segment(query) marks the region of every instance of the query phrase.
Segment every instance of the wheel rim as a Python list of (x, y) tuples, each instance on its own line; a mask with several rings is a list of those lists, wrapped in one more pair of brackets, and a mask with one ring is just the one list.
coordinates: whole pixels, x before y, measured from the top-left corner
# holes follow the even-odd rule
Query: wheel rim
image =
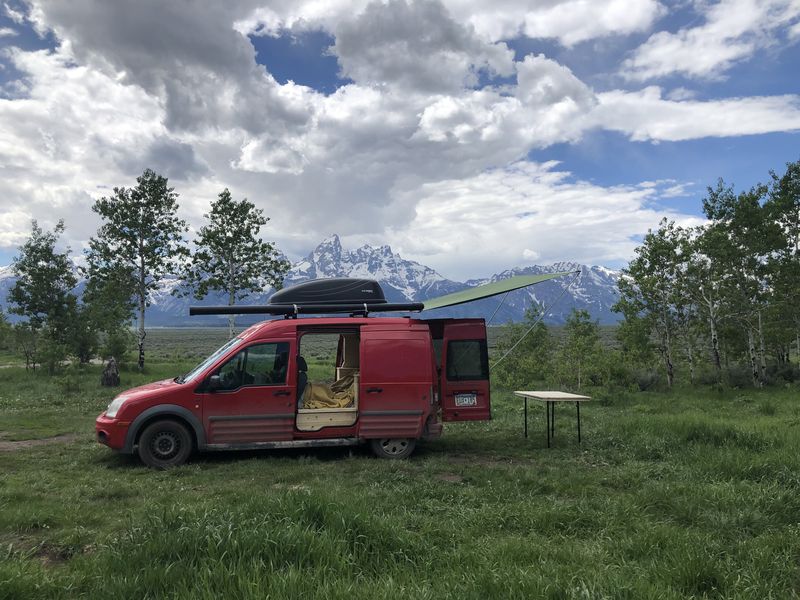
[(179, 453), (181, 445), (180, 439), (175, 433), (167, 431), (163, 431), (157, 433), (152, 439), (150, 443), (150, 449), (153, 456), (160, 460), (168, 460), (174, 458)]
[(394, 456), (395, 455), (399, 455), (405, 452), (408, 446), (408, 439), (383, 439), (380, 443), (382, 449), (385, 454)]

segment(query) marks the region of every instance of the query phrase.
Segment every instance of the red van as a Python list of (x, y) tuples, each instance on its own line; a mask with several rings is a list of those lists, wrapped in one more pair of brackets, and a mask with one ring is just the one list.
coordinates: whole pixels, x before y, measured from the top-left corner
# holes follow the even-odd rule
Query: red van
[[(355, 316), (297, 318), (308, 306), (285, 302), (279, 305), (288, 319), (261, 322), (235, 337), (186, 375), (133, 388), (118, 395), (96, 421), (97, 441), (123, 453), (138, 453), (144, 464), (163, 469), (184, 463), (194, 451), (331, 446), (346, 446), (368, 443), (375, 455), (398, 460), (411, 454), (418, 439), (441, 436), (443, 421), (487, 420), (491, 418), (486, 329), (483, 319), (425, 319), (367, 316), (373, 303), (329, 303), (315, 312), (335, 313), (344, 305)], [(395, 306), (384, 302), (379, 306), (382, 312)]]

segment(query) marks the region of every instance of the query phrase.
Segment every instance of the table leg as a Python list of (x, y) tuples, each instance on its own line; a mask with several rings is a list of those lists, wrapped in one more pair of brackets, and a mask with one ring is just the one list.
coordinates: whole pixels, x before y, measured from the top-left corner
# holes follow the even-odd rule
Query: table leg
[(555, 414), (555, 402), (550, 402), (551, 408), (551, 438), (554, 439), (555, 425), (554, 426)]
[(528, 434), (528, 402), (527, 397), (524, 397), (524, 436), (527, 440)]
[(577, 418), (577, 425), (578, 437), (579, 445), (581, 442), (581, 431), (580, 410), (580, 402), (576, 402)]
[(546, 414), (546, 428), (547, 446), (549, 449), (551, 444), (550, 431), (550, 402), (545, 402)]

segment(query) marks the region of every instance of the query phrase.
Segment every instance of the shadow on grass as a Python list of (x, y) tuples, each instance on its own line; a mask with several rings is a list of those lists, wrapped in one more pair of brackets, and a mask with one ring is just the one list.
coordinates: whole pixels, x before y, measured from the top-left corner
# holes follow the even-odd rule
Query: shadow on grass
[[(381, 460), (373, 455), (367, 443), (356, 446), (249, 450), (231, 450), (194, 453), (188, 464), (209, 470), (246, 461), (297, 461), (310, 460), (324, 463), (355, 459)], [(418, 443), (412, 455), (406, 461), (413, 462), (440, 459), (456, 456), (462, 460), (471, 459), (478, 461), (494, 458), (492, 451), (466, 447), (447, 445), (435, 442)], [(110, 452), (98, 460), (100, 466), (113, 470), (123, 470), (145, 468), (137, 454), (125, 454)]]

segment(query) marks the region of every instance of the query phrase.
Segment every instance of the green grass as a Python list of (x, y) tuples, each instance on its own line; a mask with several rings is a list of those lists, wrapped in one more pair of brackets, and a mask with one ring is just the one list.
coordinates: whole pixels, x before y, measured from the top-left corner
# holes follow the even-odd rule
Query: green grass
[[(410, 461), (379, 461), (360, 449), (208, 454), (170, 472), (151, 472), (132, 458), (117, 455), (93, 441), (93, 420), (116, 392), (98, 386), (99, 366), (84, 373), (78, 391), (64, 392), (58, 379), (16, 368), (0, 369), (0, 442), (73, 434), (65, 441), (0, 452), (0, 598), (445, 598), (787, 598), (797, 596), (800, 583), (800, 408), (797, 388), (760, 391), (645, 393), (616, 397), (582, 407), (584, 444), (576, 445), (573, 411), (559, 406), (554, 449), (544, 448), (544, 410), (535, 404), (530, 415), (531, 438), (522, 439), (522, 405), (508, 393), (495, 392), (493, 422), (447, 425), (443, 439), (421, 444)], [(123, 387), (186, 372), (194, 359), (179, 363), (151, 362), (145, 375), (123, 371)], [(161, 355), (180, 352), (178, 344)]]

